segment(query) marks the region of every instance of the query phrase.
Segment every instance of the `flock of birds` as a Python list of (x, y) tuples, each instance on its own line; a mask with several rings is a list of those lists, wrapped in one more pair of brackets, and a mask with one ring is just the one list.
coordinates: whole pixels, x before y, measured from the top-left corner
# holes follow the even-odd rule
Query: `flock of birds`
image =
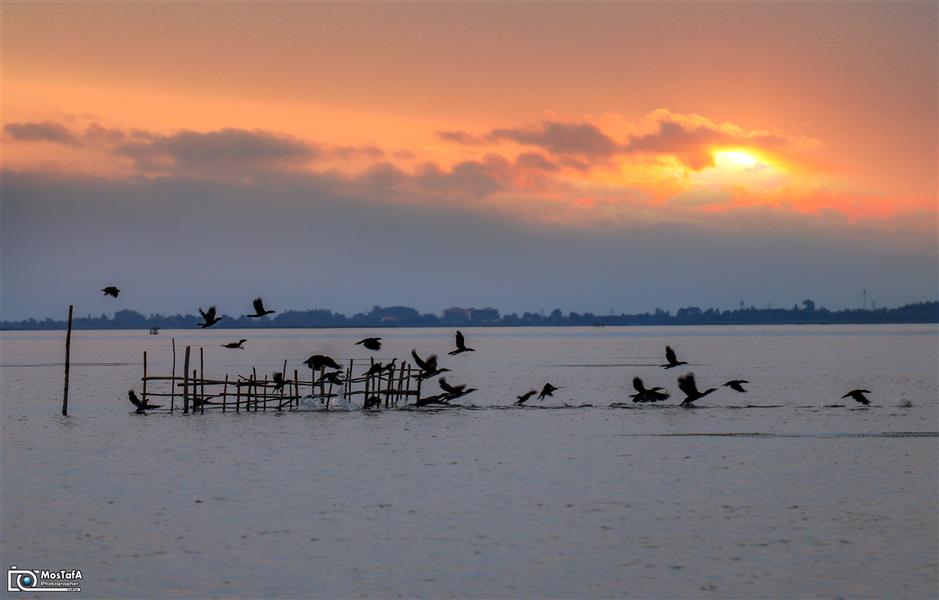
[[(444, 376), (437, 381), (443, 393), (417, 399), (417, 406), (446, 405), (451, 401), (477, 391), (477, 388), (468, 388), (465, 384), (455, 385), (448, 382)], [(342, 366), (330, 356), (315, 353), (302, 362), (313, 371), (322, 371), (326, 381), (339, 386), (344, 385)], [(702, 391), (698, 389), (694, 373), (689, 372), (676, 378), (678, 387), (685, 396), (679, 406), (692, 408), (695, 402), (719, 390), (719, 388), (710, 388)], [(411, 354), (419, 371), (413, 378), (421, 381), (434, 378), (452, 370), (438, 365), (438, 355), (421, 356), (413, 349)], [(634, 403), (655, 403), (670, 399), (670, 393), (662, 387), (647, 388), (639, 376), (633, 378), (635, 393), (630, 396)], [(547, 382), (539, 390), (531, 389), (516, 397), (515, 406), (522, 406), (537, 394), (537, 398), (540, 402), (562, 388)], [(213, 326), (223, 318), (217, 315), (216, 307), (212, 306), (205, 311), (199, 306), (199, 312), (203, 320), (198, 326), (203, 329)], [(364, 374), (369, 376), (394, 371), (397, 358), (387, 363), (374, 362)], [(665, 353), (666, 364), (659, 365), (666, 370), (689, 364), (679, 360), (676, 353), (670, 346), (666, 346)], [(840, 398), (850, 398), (865, 406), (871, 404), (866, 395), (873, 392), (866, 389), (853, 389)], [(467, 346), (463, 333), (458, 330), (455, 335), (456, 348), (447, 354), (453, 356), (476, 350)], [(381, 351), (383, 337), (368, 337), (354, 343), (374, 352)], [(252, 303), (254, 314), (248, 314), (247, 318), (261, 318), (277, 311), (265, 309), (262, 298), (255, 298)], [(142, 402), (131, 389), (128, 395), (138, 414), (160, 406)], [(739, 393), (748, 392), (742, 385), (750, 382), (743, 379), (733, 379), (721, 385)], [(228, 349), (244, 349), (246, 338), (221, 345)], [(273, 377), (275, 389), (282, 388), (287, 382), (283, 374), (278, 372)], [(106, 295), (117, 298), (121, 290), (114, 286), (107, 286), (101, 290)], [(365, 409), (379, 406), (376, 398), (366, 400)]]

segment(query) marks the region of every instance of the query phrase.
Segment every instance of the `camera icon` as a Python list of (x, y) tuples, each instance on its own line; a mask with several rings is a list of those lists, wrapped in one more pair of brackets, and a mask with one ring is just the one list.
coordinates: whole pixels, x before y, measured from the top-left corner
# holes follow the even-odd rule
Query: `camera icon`
[(8, 571), (8, 578), (7, 592), (14, 592), (32, 591), (38, 582), (38, 579), (35, 572), (27, 569), (18, 569), (16, 565), (12, 565)]

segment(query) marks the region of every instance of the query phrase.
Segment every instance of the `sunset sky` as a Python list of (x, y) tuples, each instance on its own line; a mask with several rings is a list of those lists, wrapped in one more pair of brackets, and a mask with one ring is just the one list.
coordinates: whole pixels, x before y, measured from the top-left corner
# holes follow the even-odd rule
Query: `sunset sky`
[[(2, 316), (7, 319), (56, 316), (72, 301), (81, 315), (130, 307), (146, 312), (190, 312), (211, 302), (227, 313), (244, 312), (256, 294), (279, 308), (325, 307), (349, 313), (376, 304), (407, 304), (429, 312), (454, 305), (494, 306), (504, 311), (550, 309), (629, 312), (684, 306), (791, 305), (808, 297), (830, 307), (859, 305), (861, 288), (882, 306), (937, 298), (937, 93), (939, 9), (935, 3), (793, 4), (598, 4), (2, 3)], [(114, 283), (126, 290), (118, 305), (100, 297), (99, 287)]]

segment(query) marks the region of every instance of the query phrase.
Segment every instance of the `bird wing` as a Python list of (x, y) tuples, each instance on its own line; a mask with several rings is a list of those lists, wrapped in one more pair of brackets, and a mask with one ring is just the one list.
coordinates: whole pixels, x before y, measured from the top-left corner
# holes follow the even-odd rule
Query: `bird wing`
[(207, 320), (207, 314), (200, 306), (198, 310), (204, 320)]
[(428, 365), (416, 352), (417, 351), (412, 349), (412, 357), (414, 358), (415, 362), (421, 369), (425, 371), (429, 370)]
[(456, 393), (457, 389), (453, 386), (448, 383), (445, 378), (442, 377), (438, 382), (441, 389), (442, 389), (446, 392), (451, 393)]
[(640, 393), (644, 393), (646, 391), (644, 387), (643, 381), (638, 376), (633, 378), (633, 386), (636, 391)]
[(693, 373), (688, 373), (678, 378), (678, 387), (688, 396), (696, 396), (700, 395), (698, 391)]
[(677, 358), (676, 354), (670, 346), (666, 346), (666, 359), (669, 364), (673, 364), (677, 362)]
[(265, 311), (263, 304), (262, 298), (258, 298), (254, 299), (252, 303), (256, 314), (263, 314)]
[(216, 308), (215, 306), (211, 306), (208, 310), (205, 315), (207, 318), (207, 320), (214, 320), (216, 315)]
[(438, 364), (438, 358), (436, 354), (430, 354), (425, 361), (427, 366), (427, 370), (432, 371), (436, 371)]
[(456, 345), (459, 350), (465, 348), (465, 339), (462, 333), (458, 330), (455, 335), (456, 341)]
[(137, 397), (133, 390), (128, 391), (128, 397), (131, 403), (135, 406), (139, 408), (143, 405), (142, 404), (141, 402)]

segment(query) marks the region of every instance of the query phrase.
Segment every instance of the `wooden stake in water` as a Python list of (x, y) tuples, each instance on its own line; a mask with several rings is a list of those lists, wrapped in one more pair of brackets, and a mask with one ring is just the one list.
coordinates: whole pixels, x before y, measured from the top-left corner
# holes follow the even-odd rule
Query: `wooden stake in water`
[(68, 412), (69, 373), (70, 369), (70, 344), (72, 325), (73, 305), (70, 304), (68, 309), (67, 330), (65, 349), (64, 390), (63, 394), (62, 413), (63, 416), (67, 416)]
[(191, 348), (190, 346), (186, 346), (184, 358), (184, 372), (183, 401), (184, 405), (183, 410), (184, 414), (189, 414), (189, 381), (188, 377), (190, 358), (190, 352)]
[(175, 377), (176, 359), (176, 355), (175, 338), (171, 338), (172, 346), (172, 369), (171, 392), (171, 397), (170, 412), (173, 413), (175, 406)]
[(145, 350), (143, 353), (143, 375), (142, 396), (142, 400), (145, 406), (147, 402), (147, 388), (148, 376), (147, 353)]

